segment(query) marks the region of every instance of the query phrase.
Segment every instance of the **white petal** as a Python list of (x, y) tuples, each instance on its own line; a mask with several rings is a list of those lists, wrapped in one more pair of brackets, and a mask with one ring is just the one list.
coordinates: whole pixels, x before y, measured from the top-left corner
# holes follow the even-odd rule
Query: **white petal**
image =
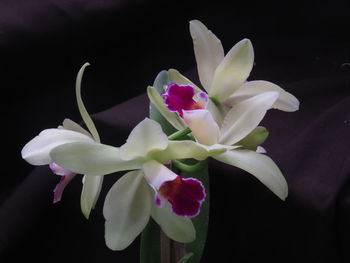
[(141, 171), (133, 171), (126, 174), (115, 183), (109, 191), (106, 197), (103, 209), (103, 213), (106, 220), (105, 225), (105, 240), (108, 247), (113, 250), (122, 250), (129, 246), (133, 241), (141, 232), (149, 221), (151, 210), (151, 204), (152, 200), (150, 192), (151, 190), (144, 179)]
[(212, 85), (209, 94), (210, 96), (215, 98), (220, 101), (224, 100), (238, 89), (248, 77), (252, 69), (254, 61), (254, 53), (252, 45), (249, 39), (244, 39), (239, 42), (231, 49), (217, 68), (215, 72)]
[(164, 150), (156, 153), (152, 155), (152, 158), (156, 160), (161, 163), (165, 163), (171, 160), (183, 159), (192, 158), (198, 160), (203, 160), (211, 156), (221, 153), (225, 152), (227, 150), (233, 148), (223, 145), (216, 144), (209, 146), (205, 145), (189, 140), (183, 141), (169, 141), (168, 147)]
[(152, 160), (145, 163), (142, 168), (145, 176), (146, 181), (147, 181), (150, 186), (157, 191), (158, 190), (159, 190), (163, 183), (168, 182), (166, 181), (171, 181), (175, 180), (178, 175), (173, 172), (162, 164), (153, 160)]
[(81, 84), (84, 71), (86, 67), (90, 65), (89, 63), (85, 63), (81, 68), (78, 73), (76, 80), (76, 95), (78, 107), (83, 120), (88, 128), (93, 137), (96, 142), (100, 142), (100, 138), (94, 123), (93, 122), (90, 116), (85, 107), (85, 106), (81, 97)]
[(196, 92), (198, 92), (202, 90), (187, 78), (184, 76), (178, 71), (174, 69), (170, 69), (168, 70), (169, 78), (170, 83), (175, 83), (179, 85), (189, 85), (195, 88)]
[(92, 138), (91, 134), (83, 128), (80, 125), (73, 121), (69, 119), (64, 119), (63, 123), (63, 127), (62, 128), (69, 130), (78, 132), (86, 135)]
[(268, 109), (270, 109), (278, 97), (278, 93), (272, 91), (270, 92), (266, 92), (241, 102), (233, 107), (226, 115), (223, 124), (221, 128), (221, 136), (219, 140), (221, 144), (231, 145), (236, 143), (242, 139), (255, 129), (265, 115)]
[(154, 205), (152, 205), (151, 213), (152, 217), (159, 225), (164, 233), (171, 239), (181, 243), (189, 243), (195, 240), (196, 236), (196, 232), (193, 224), (190, 218), (175, 215), (171, 210), (171, 206), (167, 201), (162, 208), (157, 207)]
[(42, 131), (39, 135), (35, 137), (24, 146), (21, 153), (23, 158), (28, 162), (33, 165), (43, 165), (48, 164), (53, 162), (49, 154), (52, 149), (60, 145), (73, 142), (93, 142), (92, 138), (81, 133), (74, 131), (67, 130), (63, 129), (47, 129)]
[(154, 87), (149, 86), (147, 89), (147, 92), (149, 99), (151, 102), (168, 122), (175, 128), (178, 130), (183, 130), (186, 126), (182, 120), (176, 113), (169, 111), (164, 102), (164, 100), (157, 91)]
[(214, 73), (217, 67), (221, 62), (224, 58), (224, 51), (221, 42), (204, 24), (197, 20), (191, 20), (190, 23), (190, 30), (191, 36), (193, 40), (194, 51), (196, 59), (199, 78), (204, 88), (209, 92), (210, 86), (211, 86)]
[(92, 208), (94, 208), (100, 194), (104, 177), (102, 176), (91, 176), (85, 175), (84, 178), (83, 183), (83, 187), (81, 195), (81, 208), (82, 212), (87, 219), (88, 219)]
[(211, 114), (208, 110), (183, 110), (183, 116), (184, 120), (188, 126), (199, 143), (206, 145), (212, 145), (217, 143), (220, 135), (220, 131), (218, 126)]
[(225, 103), (232, 106), (246, 99), (267, 91), (277, 91), (279, 94), (279, 96), (275, 103), (271, 107), (277, 109), (284, 111), (291, 112), (295, 111), (299, 109), (299, 102), (297, 98), (284, 90), (277, 85), (273, 83), (267, 81), (263, 81), (250, 81), (243, 84)]
[(126, 161), (121, 158), (119, 148), (97, 143), (83, 143), (71, 143), (62, 145), (53, 149), (50, 154), (55, 163), (71, 171), (81, 174), (87, 174), (90, 176), (98, 176), (113, 173), (118, 171), (139, 169), (142, 166), (143, 160), (138, 160)]
[(160, 124), (153, 120), (147, 118), (141, 122), (133, 129), (128, 138), (126, 143), (120, 147), (120, 155), (123, 160), (131, 160), (140, 157), (146, 157), (150, 152), (159, 150), (163, 150), (167, 147), (168, 143), (168, 138), (162, 130)]
[(288, 188), (287, 183), (280, 170), (277, 166), (272, 159), (265, 155), (257, 153), (258, 152), (247, 150), (232, 150), (216, 156), (214, 158), (222, 162), (235, 166), (244, 170), (252, 174), (282, 200), (285, 200), (288, 195)]
[(207, 107), (207, 109), (212, 115), (216, 123), (220, 126), (222, 125), (224, 115), (211, 99), (209, 99)]

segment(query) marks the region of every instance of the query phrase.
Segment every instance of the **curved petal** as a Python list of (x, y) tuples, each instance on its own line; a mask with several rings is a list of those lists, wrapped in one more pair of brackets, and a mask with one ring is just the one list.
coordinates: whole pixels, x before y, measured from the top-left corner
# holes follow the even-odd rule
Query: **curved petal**
[(91, 176), (85, 175), (83, 181), (83, 187), (80, 200), (81, 208), (83, 215), (88, 219), (92, 208), (94, 208), (100, 194), (104, 177), (102, 176)]
[(193, 40), (194, 51), (197, 64), (197, 67), (199, 78), (203, 86), (208, 93), (212, 82), (213, 77), (215, 71), (217, 67), (221, 62), (224, 58), (224, 51), (221, 42), (204, 24), (197, 20), (191, 20), (190, 23), (190, 33)]
[(244, 170), (248, 172), (253, 175), (268, 188), (281, 199), (285, 200), (288, 195), (288, 188), (287, 183), (280, 170), (277, 166), (272, 159), (265, 155), (257, 153), (258, 152), (247, 150), (232, 150), (219, 155), (214, 156), (214, 158), (222, 162), (235, 166)]
[(176, 83), (180, 85), (189, 85), (195, 88), (196, 92), (198, 92), (202, 90), (187, 78), (180, 73), (180, 72), (175, 69), (169, 69), (168, 71), (169, 77), (169, 81), (172, 83)]
[(85, 63), (81, 68), (78, 73), (76, 80), (76, 87), (75, 85), (76, 90), (76, 94), (77, 102), (80, 114), (81, 114), (82, 118), (93, 137), (96, 142), (100, 142), (100, 138), (94, 123), (93, 122), (88, 112), (87, 111), (85, 106), (81, 97), (81, 84), (84, 71), (86, 67), (90, 65), (89, 63)]
[(119, 148), (97, 143), (71, 143), (62, 145), (53, 149), (50, 153), (52, 160), (59, 165), (74, 172), (82, 174), (87, 174), (90, 176), (98, 176), (112, 173), (125, 170), (130, 170), (139, 169), (142, 165), (143, 160), (137, 159), (138, 160), (126, 161), (122, 159), (121, 160)]
[(151, 157), (161, 163), (165, 163), (171, 160), (183, 159), (192, 158), (198, 160), (203, 160), (209, 157), (217, 154), (222, 153), (231, 148), (224, 145), (217, 144), (209, 146), (204, 145), (188, 140), (183, 141), (169, 141), (168, 147), (164, 150), (159, 152), (154, 153)]
[(151, 215), (154, 220), (158, 223), (164, 233), (171, 239), (181, 243), (189, 243), (194, 241), (196, 237), (196, 232), (193, 224), (190, 218), (175, 215), (171, 210), (171, 205), (166, 202), (162, 208), (157, 207), (154, 205), (152, 205), (151, 210)]
[(220, 131), (218, 126), (211, 114), (208, 110), (184, 110), (183, 113), (184, 120), (185, 122), (191, 130), (193, 134), (199, 143), (206, 145), (212, 145), (217, 143), (220, 135)]
[(297, 98), (284, 90), (277, 85), (273, 83), (266, 81), (259, 80), (257, 81), (253, 81), (245, 82), (230, 98), (225, 101), (225, 104), (230, 105), (234, 105), (244, 100), (264, 92), (273, 91), (277, 91), (279, 94), (278, 98), (271, 108), (273, 108), (288, 112), (292, 112), (299, 109), (299, 102)]
[(63, 122), (63, 126), (58, 127), (61, 128), (69, 130), (78, 132), (86, 135), (92, 138), (91, 134), (86, 130), (80, 126), (80, 125), (75, 122), (71, 120), (66, 118)]
[(270, 92), (266, 92), (246, 100), (236, 105), (227, 113), (222, 125), (221, 130), (221, 136), (219, 142), (227, 145), (231, 145), (236, 143), (245, 137), (256, 128), (265, 115), (268, 109), (270, 109), (278, 97), (278, 93), (272, 91)]
[(168, 122), (175, 128), (178, 130), (183, 130), (186, 126), (180, 117), (174, 112), (169, 111), (164, 101), (164, 100), (154, 87), (149, 86), (147, 89), (147, 93), (148, 97), (151, 102)]
[(71, 173), (64, 176), (61, 176), (59, 183), (56, 186), (53, 191), (54, 193), (53, 203), (56, 203), (60, 201), (62, 197), (63, 193), (63, 192), (65, 188), (69, 183), (76, 175), (75, 173)]
[(243, 83), (248, 77), (252, 69), (254, 61), (254, 53), (252, 45), (249, 39), (244, 39), (239, 42), (231, 49), (217, 68), (215, 72), (212, 85), (210, 89), (209, 95), (219, 100), (219, 101), (223, 101), (230, 95), (236, 91)]
[(106, 197), (103, 209), (103, 214), (106, 220), (105, 225), (105, 240), (108, 247), (113, 250), (122, 250), (129, 246), (133, 241), (141, 232), (144, 228), (149, 220), (151, 212), (151, 206), (152, 200), (150, 192), (151, 190), (143, 178), (143, 173), (140, 171), (133, 171), (126, 174), (115, 183), (109, 191)]
[(43, 165), (48, 164), (53, 162), (49, 154), (52, 149), (63, 144), (75, 142), (94, 142), (94, 140), (90, 137), (78, 132), (62, 129), (47, 129), (42, 131), (39, 135), (35, 137), (24, 146), (21, 153), (23, 158), (29, 163), (33, 165)]
[(126, 143), (120, 147), (120, 155), (122, 159), (127, 161), (141, 157), (141, 158), (145, 158), (150, 151), (163, 150), (167, 147), (168, 143), (168, 138), (162, 130), (160, 124), (153, 120), (146, 118), (141, 122), (133, 129), (128, 138)]

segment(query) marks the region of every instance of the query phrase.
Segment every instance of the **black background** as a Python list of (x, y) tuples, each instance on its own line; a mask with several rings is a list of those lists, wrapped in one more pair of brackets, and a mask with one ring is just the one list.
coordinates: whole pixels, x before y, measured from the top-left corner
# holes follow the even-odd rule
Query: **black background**
[[(88, 61), (92, 64), (86, 71), (83, 83), (83, 98), (90, 113), (100, 112), (143, 93), (159, 71), (172, 68), (194, 75), (195, 62), (188, 24), (191, 19), (199, 19), (220, 38), (226, 52), (238, 41), (246, 37), (251, 39), (255, 50), (255, 66), (249, 79), (269, 80), (282, 86), (292, 84), (297, 94), (306, 86), (305, 81), (322, 89), (332, 89), (337, 82), (328, 81), (328, 85), (321, 85), (325, 76), (348, 76), (350, 71), (349, 7), (345, 2), (293, 1), (266, 2), (236, 1), (128, 1), (36, 0), (5, 0), (0, 2), (0, 75), (3, 146), (2, 180), (0, 186), (0, 204), (5, 204), (24, 182), (32, 168), (20, 158), (20, 151), (24, 144), (45, 128), (56, 127), (67, 117), (80, 122), (74, 94), (74, 85), (76, 74), (82, 64)], [(37, 242), (39, 248), (50, 233), (35, 235), (36, 220), (26, 231), (11, 239), (10, 229), (1, 244), (4, 249), (3, 259), (7, 259), (23, 250), (32, 257), (36, 254), (23, 243), (31, 242), (30, 248)], [(87, 225), (82, 225), (77, 192), (69, 194), (77, 212), (69, 217), (73, 225), (78, 226), (77, 234), (83, 231), (101, 219), (98, 215)], [(105, 251), (103, 240), (97, 229), (95, 235), (101, 238), (90, 245), (92, 250), (95, 246), (104, 251), (105, 259), (116, 257), (114, 252)], [(69, 226), (70, 221), (63, 217), (66, 212), (64, 203), (46, 212), (62, 216), (61, 220)], [(308, 99), (311, 104), (318, 99), (317, 93), (309, 92)], [(39, 197), (44, 188), (39, 188), (31, 194)], [(114, 135), (121, 141), (125, 139), (126, 134), (122, 133)], [(53, 260), (55, 248), (51, 248), (49, 258)], [(143, 114), (147, 116), (147, 107), (141, 107)], [(98, 262), (97, 258), (89, 258), (90, 262)], [(287, 134), (295, 135), (292, 130), (286, 130)], [(29, 233), (35, 237), (23, 239)], [(11, 217), (4, 209), (2, 215)], [(74, 254), (74, 246), (67, 249)], [(124, 111), (133, 111), (132, 106)], [(52, 189), (45, 189), (47, 195)], [(28, 213), (36, 212), (28, 208)], [(79, 255), (74, 255), (75, 259), (79, 260)], [(304, 83), (299, 86), (295, 83)]]

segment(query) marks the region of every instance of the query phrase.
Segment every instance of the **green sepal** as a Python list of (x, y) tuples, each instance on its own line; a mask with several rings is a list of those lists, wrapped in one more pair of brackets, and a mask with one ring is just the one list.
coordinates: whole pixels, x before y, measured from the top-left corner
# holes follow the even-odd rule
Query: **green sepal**
[(258, 126), (249, 134), (244, 138), (235, 144), (235, 145), (239, 145), (246, 149), (256, 151), (257, 147), (263, 143), (267, 138), (269, 134), (268, 130), (264, 127), (260, 126)]
[[(157, 109), (154, 104), (150, 103), (150, 119), (157, 121), (161, 126), (165, 134), (169, 135), (177, 131), (163, 116)], [(164, 87), (169, 84), (168, 72), (164, 70), (157, 75), (157, 76), (153, 84), (153, 86), (157, 91), (159, 94), (163, 94), (165, 92)]]

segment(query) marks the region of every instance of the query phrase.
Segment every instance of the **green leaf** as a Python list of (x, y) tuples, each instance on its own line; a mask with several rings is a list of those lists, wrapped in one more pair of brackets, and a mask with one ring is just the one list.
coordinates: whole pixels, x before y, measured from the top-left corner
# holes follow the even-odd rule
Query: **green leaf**
[(156, 263), (160, 263), (160, 229), (159, 227), (151, 217), (146, 227), (143, 231), (141, 236), (140, 257), (140, 263), (150, 263), (148, 262)]
[(185, 263), (190, 262), (188, 261), (192, 258), (193, 254), (191, 251), (190, 253), (188, 253), (180, 259), (177, 263)]
[[(153, 103), (150, 103), (150, 118), (160, 123), (165, 134), (169, 135), (175, 132), (176, 132), (176, 130), (163, 116), (158, 110)], [(169, 82), (168, 73), (167, 71), (163, 70), (157, 76), (153, 84), (153, 86), (159, 94), (163, 94), (165, 92), (164, 87), (164, 86), (168, 85)]]
[(208, 165), (208, 161), (206, 160), (204, 166), (203, 164), (203, 169), (195, 172), (181, 172), (181, 176), (185, 177), (190, 177), (195, 178), (201, 181), (205, 187), (206, 193), (206, 198), (202, 205), (201, 211), (199, 215), (191, 219), (195, 227), (196, 231), (196, 239), (193, 243), (186, 244), (186, 251), (189, 253), (193, 253), (193, 255), (184, 262), (193, 263), (199, 263), (201, 259), (204, 249), (207, 236), (208, 225), (209, 219), (209, 180)]

